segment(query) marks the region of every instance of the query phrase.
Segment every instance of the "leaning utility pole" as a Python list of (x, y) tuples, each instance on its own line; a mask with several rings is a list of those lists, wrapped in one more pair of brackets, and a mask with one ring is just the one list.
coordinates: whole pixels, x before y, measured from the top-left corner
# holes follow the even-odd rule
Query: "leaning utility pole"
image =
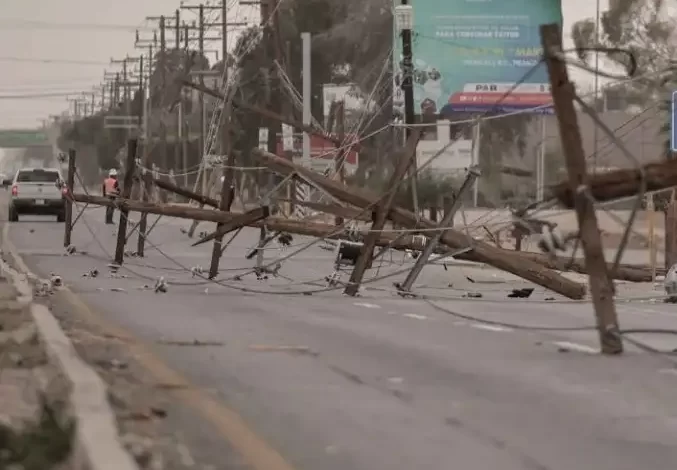
[[(228, 37), (227, 4), (226, 0), (222, 0), (222, 50), (224, 70), (222, 77), (224, 82), (224, 90), (226, 90), (221, 117), (221, 154), (226, 157), (226, 166), (223, 170), (223, 180), (221, 190), (221, 197), (219, 209), (223, 211), (230, 211), (233, 202), (234, 192), (234, 177), (235, 155), (232, 151), (230, 139), (230, 127), (232, 103), (227, 98), (233, 94), (228, 85), (229, 76), (228, 73)], [(215, 279), (218, 274), (220, 260), (222, 253), (222, 242), (223, 236), (215, 237), (214, 241), (209, 273), (209, 279)], [(217, 231), (221, 228), (221, 224), (217, 224)]]
[(562, 39), (560, 26), (556, 24), (541, 25), (540, 29), (545, 60), (550, 79), (553, 101), (559, 125), (563, 151), (566, 161), (569, 178), (569, 183), (574, 199), (581, 241), (589, 274), (590, 292), (595, 312), (602, 353), (611, 355), (623, 353), (623, 346), (619, 331), (617, 315), (614, 300), (614, 287), (610, 278), (604, 254), (600, 232), (588, 179), (585, 156), (574, 102), (576, 94), (574, 84), (570, 82), (566, 63), (563, 58)]
[(399, 187), (416, 156), (416, 148), (422, 135), (421, 129), (416, 129), (409, 138), (405, 147), (400, 153), (395, 169), (386, 187), (386, 192), (373, 209), (373, 221), (370, 233), (366, 236), (349, 281), (345, 288), (344, 293), (353, 296), (357, 295), (366, 270), (371, 266), (375, 247), (378, 239), (386, 224), (390, 210), (393, 204)]

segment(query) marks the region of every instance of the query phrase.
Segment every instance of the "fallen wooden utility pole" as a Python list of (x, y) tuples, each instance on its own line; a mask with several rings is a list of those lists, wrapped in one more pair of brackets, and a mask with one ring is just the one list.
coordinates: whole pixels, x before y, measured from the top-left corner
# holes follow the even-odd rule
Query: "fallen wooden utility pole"
[(185, 188), (176, 185), (170, 182), (155, 178), (151, 180), (156, 186), (163, 190), (175, 193), (186, 198), (207, 206), (218, 208), (220, 204), (218, 200), (202, 194), (197, 193)]
[[(588, 270), (586, 266), (585, 259), (579, 258), (559, 257), (553, 257), (542, 253), (526, 252), (519, 252), (520, 256), (538, 263), (550, 269), (561, 271), (569, 271), (584, 274), (588, 274)], [(651, 268), (647, 265), (620, 264), (613, 277), (618, 280), (633, 282), (651, 282)], [(665, 275), (666, 269), (657, 268), (656, 275)], [(607, 263), (607, 270), (612, 274), (613, 263)]]
[[(643, 177), (646, 184), (646, 191), (658, 191), (677, 186), (677, 160), (668, 160), (657, 163), (644, 164), (641, 169), (624, 169), (588, 175), (590, 193), (595, 201), (601, 202), (634, 196), (641, 192), (641, 182)], [(566, 181), (551, 187), (552, 195), (564, 206), (570, 209), (574, 207), (574, 193)]]
[[(120, 199), (113, 201), (105, 197), (75, 193), (72, 197), (72, 201), (107, 207), (123, 208), (128, 211), (160, 215), (164, 216), (227, 224), (242, 214), (190, 207), (158, 204), (127, 199)], [(256, 228), (267, 227), (270, 231), (296, 234), (336, 240), (345, 238), (346, 234), (340, 231), (332, 224), (314, 223), (277, 217), (269, 217), (264, 220), (253, 222), (247, 225)], [(383, 233), (377, 242), (377, 246), (388, 246), (396, 250), (422, 250), (424, 245), (413, 236), (401, 237), (388, 233)], [(358, 231), (362, 236), (366, 236), (367, 231)], [(465, 259), (462, 254), (457, 259)]]
[[(523, 258), (513, 252), (497, 248), (480, 241), (475, 240), (456, 230), (449, 230), (443, 235), (441, 242), (454, 249), (464, 249), (470, 246), (474, 249), (462, 256), (465, 259), (490, 265), (500, 270), (508, 272), (572, 299), (582, 299), (585, 295), (586, 290), (584, 285), (570, 280), (544, 267), (540, 264)], [(361, 189), (349, 187), (304, 167), (296, 165), (277, 156), (256, 148), (251, 151), (252, 156), (274, 171), (284, 176), (295, 173), (312, 182), (337, 199), (360, 208), (366, 208), (375, 205), (380, 198)], [(430, 220), (417, 218), (414, 213), (398, 207), (393, 207), (387, 216), (391, 221), (403, 227), (429, 229), (437, 228), (436, 224)]]
[[(313, 210), (331, 214), (343, 219), (354, 220), (358, 221), (371, 222), (373, 218), (368, 214), (361, 210), (350, 207), (341, 206), (337, 204), (328, 204), (309, 201), (303, 201), (297, 200), (293, 202), (297, 205), (303, 206)], [(278, 201), (291, 201), (289, 200), (281, 199)]]
[(384, 228), (392, 205), (397, 194), (397, 190), (401, 184), (416, 156), (416, 149), (422, 134), (421, 127), (413, 131), (400, 155), (392, 175), (386, 187), (386, 196), (378, 202), (375, 208), (374, 219), (370, 231), (364, 239), (363, 245), (352, 272), (348, 283), (345, 288), (344, 293), (353, 296), (357, 295), (365, 273), (371, 264), (377, 239)]
[[(588, 274), (584, 258), (554, 257), (541, 253), (516, 251), (496, 248), (511, 255), (523, 257), (540, 264), (549, 269), (560, 271), (571, 271), (583, 274)], [(371, 213), (367, 213), (363, 210), (331, 204), (325, 204), (306, 201), (302, 204), (312, 209), (354, 220), (365, 221), (372, 221)], [(613, 275), (615, 279), (633, 282), (650, 282), (651, 278), (650, 267), (641, 265), (621, 264)], [(218, 201), (163, 180), (153, 180), (161, 189), (172, 192), (210, 207), (218, 208)], [(434, 253), (447, 254), (456, 251), (438, 245)], [(657, 275), (665, 275), (666, 269), (657, 268)], [(403, 243), (404, 249), (411, 249), (411, 241)], [(463, 255), (457, 255), (457, 259), (468, 259)], [(609, 271), (613, 267), (613, 263), (608, 263)], [(392, 240), (396, 238), (398, 234), (393, 234)], [(398, 244), (394, 249), (400, 249)]]
[(577, 216), (581, 241), (589, 274), (590, 292), (595, 312), (601, 349), (604, 354), (619, 354), (623, 352), (623, 344), (618, 332), (618, 322), (614, 299), (614, 287), (609, 276), (593, 200), (590, 193), (583, 145), (574, 102), (576, 93), (574, 85), (569, 80), (566, 62), (560, 57), (563, 53), (560, 25), (555, 24), (541, 25), (540, 31), (545, 60), (551, 84), (552, 96), (560, 131), (563, 152), (566, 162), (569, 178), (568, 182)]

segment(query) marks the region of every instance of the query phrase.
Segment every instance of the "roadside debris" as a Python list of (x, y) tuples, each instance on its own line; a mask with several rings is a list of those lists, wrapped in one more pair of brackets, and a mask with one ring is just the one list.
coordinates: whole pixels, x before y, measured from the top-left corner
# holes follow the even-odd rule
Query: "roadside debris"
[(157, 293), (166, 293), (168, 289), (168, 287), (164, 277), (160, 277), (156, 283), (154, 287), (154, 292)]
[(469, 292), (465, 294), (462, 296), (465, 298), (483, 298), (483, 296), (481, 293), (475, 292)]
[(71, 255), (76, 254), (77, 250), (75, 246), (71, 244), (67, 247), (66, 248), (66, 255)]
[(50, 273), (50, 287), (52, 288), (57, 287), (61, 287), (63, 284), (62, 278), (54, 273)]
[(529, 298), (532, 293), (533, 293), (534, 289), (535, 288), (523, 288), (519, 289), (513, 289), (511, 293), (506, 297), (510, 298)]
[(158, 344), (176, 346), (224, 346), (225, 343), (221, 341), (207, 341), (199, 340), (195, 339), (191, 341), (161, 339), (157, 342)]
[(94, 268), (92, 269), (86, 273), (85, 273), (81, 276), (84, 277), (94, 278), (98, 277), (99, 273), (98, 269)]

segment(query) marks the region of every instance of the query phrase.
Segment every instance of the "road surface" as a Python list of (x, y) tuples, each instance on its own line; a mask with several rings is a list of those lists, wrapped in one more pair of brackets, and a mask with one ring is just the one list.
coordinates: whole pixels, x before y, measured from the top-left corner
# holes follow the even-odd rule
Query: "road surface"
[[(427, 266), (417, 288), (428, 300), (403, 299), (393, 294), (392, 281), (401, 281), (405, 275), (368, 283), (360, 298), (342, 296), (340, 289), (327, 292), (321, 279), (332, 272), (332, 253), (313, 245), (282, 264), (280, 274), (287, 278), (259, 280), (251, 273), (234, 280), (254, 265), (243, 254), (256, 243), (257, 231), (245, 229), (225, 252), (219, 284), (192, 277), (190, 269), (199, 265), (207, 269), (211, 245), (192, 248), (184, 232), (187, 222), (161, 219), (149, 238), (146, 258), (127, 257), (123, 277), (111, 278), (106, 267), (115, 244), (114, 227), (104, 225), (101, 209), (89, 209), (75, 227), (73, 243), (81, 254), (63, 257), (63, 225), (33, 217), (11, 225), (10, 237), (32, 269), (44, 276), (56, 272), (88, 305), (116, 324), (149, 343), (159, 358), (198, 386), (212, 391), (222, 405), (236, 411), (261, 438), (283, 455), (293, 468), (312, 470), (439, 470), (447, 467), (468, 470), (625, 470), (674, 468), (677, 457), (676, 363), (670, 356), (647, 353), (629, 345), (625, 356), (610, 358), (596, 356), (597, 336), (593, 330), (568, 331), (594, 324), (589, 303), (570, 302), (539, 289), (527, 300), (509, 299), (506, 294), (525, 283), (495, 271), (462, 265)], [(622, 328), (677, 328), (677, 306), (635, 299), (618, 304)], [(677, 347), (677, 335), (638, 334), (630, 337), (667, 352)], [(376, 264), (380, 276), (410, 267), (412, 262), (397, 253)], [(620, 297), (638, 299), (661, 293), (648, 285), (619, 285)], [(266, 251), (266, 262), (289, 254), (309, 240), (296, 237), (290, 249)], [(152, 287), (160, 276), (170, 283), (166, 294), (155, 294)], [(210, 347), (183, 347), (176, 344), (195, 341), (215, 343)], [(96, 267), (102, 274), (94, 279), (82, 275)], [(462, 298), (467, 292), (483, 294), (479, 299)], [(136, 234), (128, 249), (136, 250)], [(543, 326), (549, 331), (520, 328)], [(213, 228), (205, 224), (197, 232)]]

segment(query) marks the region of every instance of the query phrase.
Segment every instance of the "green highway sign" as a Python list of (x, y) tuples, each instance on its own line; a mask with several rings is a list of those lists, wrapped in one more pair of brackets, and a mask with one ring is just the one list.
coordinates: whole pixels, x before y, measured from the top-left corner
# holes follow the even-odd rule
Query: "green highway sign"
[(37, 146), (43, 146), (50, 145), (49, 139), (44, 131), (36, 129), (0, 129), (0, 148), (19, 148)]

